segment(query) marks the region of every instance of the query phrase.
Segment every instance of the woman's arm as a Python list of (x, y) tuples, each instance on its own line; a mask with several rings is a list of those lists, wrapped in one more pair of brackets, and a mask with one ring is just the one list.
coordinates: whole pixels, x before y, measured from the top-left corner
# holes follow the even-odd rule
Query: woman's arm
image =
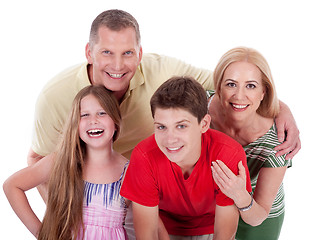
[(301, 142), (299, 136), (299, 131), (296, 124), (295, 120), (290, 110), (287, 105), (280, 101), (280, 112), (276, 118), (277, 119), (275, 119), (278, 132), (278, 136), (279, 142), (283, 142), (282, 144), (278, 145), (274, 150), (278, 151), (276, 156), (280, 156), (286, 154), (287, 152), (286, 160), (291, 159), (297, 154), (301, 147)]
[(33, 211), (28, 201), (25, 191), (35, 187), (47, 181), (49, 177), (50, 170), (52, 165), (52, 156), (50, 155), (45, 157), (37, 163), (32, 166), (23, 169), (17, 172), (11, 176), (4, 182), (3, 187), (4, 191), (9, 202), (14, 211), (23, 223), (33, 235), (37, 237), (37, 235), (41, 226), (41, 222), (40, 221)]
[[(279, 188), (283, 180), (287, 167), (279, 167), (277, 168), (262, 168), (259, 173), (259, 177), (257, 183), (254, 194), (254, 198), (252, 207), (246, 211), (241, 211), (240, 214), (243, 220), (250, 225), (255, 226), (259, 225), (268, 217), (272, 204), (273, 203)], [(215, 181), (218, 185), (222, 192), (229, 197), (234, 200), (235, 204), (238, 208), (243, 208), (249, 206), (251, 202), (251, 198), (250, 194), (246, 190), (245, 185), (246, 181), (245, 170), (241, 162), (238, 164), (239, 170), (239, 175), (236, 175), (230, 171), (230, 170), (224, 163), (220, 161), (213, 162), (213, 176)]]
[(149, 207), (141, 205), (135, 202), (132, 202), (133, 213), (134, 225), (136, 237), (137, 240), (146, 240), (144, 239), (153, 240), (158, 240), (159, 238), (159, 221), (158, 206), (154, 207)]
[(237, 209), (234, 205), (226, 206), (220, 206), (216, 205), (215, 216), (214, 232), (214, 236), (213, 240), (233, 240), (237, 229), (239, 217), (239, 214)]

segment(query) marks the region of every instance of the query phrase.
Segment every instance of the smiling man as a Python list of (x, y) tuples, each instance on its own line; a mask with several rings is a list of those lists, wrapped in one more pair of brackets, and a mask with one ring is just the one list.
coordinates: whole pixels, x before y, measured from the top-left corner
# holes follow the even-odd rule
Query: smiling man
[[(204, 89), (197, 81), (187, 77), (173, 77), (160, 86), (151, 99), (151, 108), (154, 121), (154, 134), (137, 145), (132, 154), (130, 162), (120, 194), (132, 201), (133, 208), (134, 224), (137, 239), (159, 239), (159, 232), (162, 240), (169, 235), (170, 239), (190, 239), (194, 236), (201, 240), (218, 239), (228, 240), (233, 239), (237, 228), (239, 214), (234, 202), (223, 194), (215, 183), (212, 177), (212, 162), (220, 159), (225, 162), (234, 173), (238, 173), (238, 165), (240, 161), (246, 169), (247, 181), (247, 191), (251, 192), (249, 173), (247, 169), (246, 158), (243, 148), (236, 141), (224, 134), (215, 130), (209, 129), (211, 119), (207, 112), (207, 99)], [(163, 230), (159, 231), (158, 215), (164, 224)]]

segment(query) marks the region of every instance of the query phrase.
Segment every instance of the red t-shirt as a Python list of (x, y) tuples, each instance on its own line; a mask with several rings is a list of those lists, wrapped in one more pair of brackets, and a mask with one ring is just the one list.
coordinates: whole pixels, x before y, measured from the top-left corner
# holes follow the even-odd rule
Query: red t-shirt
[(176, 235), (201, 235), (214, 233), (215, 205), (226, 206), (234, 204), (233, 200), (229, 198), (221, 192), (212, 177), (211, 166), (212, 161), (219, 160), (223, 161), (235, 174), (238, 174), (238, 163), (241, 159), (246, 168), (247, 178), (247, 190), (251, 193), (251, 187), (249, 173), (247, 168), (246, 157), (245, 153), (241, 145), (227, 135), (215, 130), (210, 129), (202, 135), (202, 150), (201, 155), (188, 179), (184, 179), (181, 169), (178, 165), (170, 161), (161, 151), (157, 145), (153, 135), (139, 143), (135, 148), (131, 156), (130, 162), (121, 190), (120, 194), (124, 197), (144, 206), (154, 207), (158, 205), (160, 216), (169, 234)]

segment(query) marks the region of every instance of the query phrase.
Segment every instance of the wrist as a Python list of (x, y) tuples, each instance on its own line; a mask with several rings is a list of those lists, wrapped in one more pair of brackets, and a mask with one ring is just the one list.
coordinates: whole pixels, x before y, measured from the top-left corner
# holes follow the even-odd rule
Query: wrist
[(239, 211), (247, 211), (247, 210), (251, 209), (251, 208), (253, 204), (254, 199), (253, 198), (253, 194), (251, 193), (247, 193), (247, 194), (246, 198), (240, 199), (242, 201), (235, 202), (235, 204)]

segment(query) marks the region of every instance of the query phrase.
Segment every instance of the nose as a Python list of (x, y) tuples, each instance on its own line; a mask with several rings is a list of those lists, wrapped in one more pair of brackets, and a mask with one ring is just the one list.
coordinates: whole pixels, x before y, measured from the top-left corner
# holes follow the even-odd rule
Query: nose
[(115, 71), (118, 71), (122, 69), (124, 62), (124, 61), (122, 56), (114, 56), (113, 63), (113, 67)]
[(90, 117), (90, 124), (97, 124), (98, 123), (98, 119), (97, 115), (94, 115)]
[(235, 98), (239, 100), (244, 98), (245, 96), (245, 89), (240, 87), (237, 87), (235, 90), (235, 95), (234, 93)]
[(170, 144), (176, 143), (178, 139), (176, 134), (174, 130), (170, 129), (171, 130), (167, 131), (166, 138), (167, 143)]

